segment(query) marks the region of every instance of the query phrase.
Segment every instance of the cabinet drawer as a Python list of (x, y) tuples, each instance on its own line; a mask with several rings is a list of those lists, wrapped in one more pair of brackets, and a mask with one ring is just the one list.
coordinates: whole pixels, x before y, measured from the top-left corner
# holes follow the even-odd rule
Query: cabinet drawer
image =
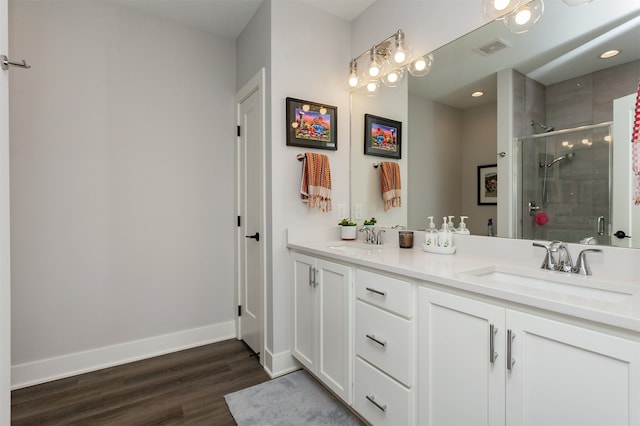
[(412, 299), (411, 294), (412, 286), (409, 282), (362, 270), (356, 270), (356, 297), (360, 299), (408, 318), (412, 317), (411, 301)]
[(355, 344), (356, 354), (360, 356), (399, 381), (408, 386), (412, 386), (413, 379), (412, 356), (413, 351), (412, 338), (412, 322), (357, 300), (356, 309)]
[(410, 391), (361, 359), (355, 358), (354, 405), (355, 410), (369, 422), (374, 425), (411, 425), (411, 406)]

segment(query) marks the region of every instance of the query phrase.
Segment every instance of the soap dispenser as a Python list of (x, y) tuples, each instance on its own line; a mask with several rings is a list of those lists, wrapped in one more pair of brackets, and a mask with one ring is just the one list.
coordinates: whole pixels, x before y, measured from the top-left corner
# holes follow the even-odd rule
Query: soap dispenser
[(438, 234), (438, 245), (441, 247), (451, 247), (452, 245), (453, 236), (449, 228), (446, 215), (443, 219), (443, 224), (441, 229)]
[(469, 217), (467, 216), (460, 216), (460, 222), (459, 227), (457, 232), (460, 234), (469, 235), (470, 235), (470, 231), (469, 230), (466, 226), (466, 223), (463, 221)]
[(438, 246), (438, 232), (436, 228), (435, 224), (433, 221), (433, 216), (429, 216), (428, 218), (430, 222), (428, 227), (426, 231), (425, 232), (425, 245), (428, 246)]
[(453, 220), (453, 218), (456, 216), (450, 215), (452, 216), (448, 216), (448, 227), (450, 232), (455, 233), (457, 232), (457, 228), (456, 230)]

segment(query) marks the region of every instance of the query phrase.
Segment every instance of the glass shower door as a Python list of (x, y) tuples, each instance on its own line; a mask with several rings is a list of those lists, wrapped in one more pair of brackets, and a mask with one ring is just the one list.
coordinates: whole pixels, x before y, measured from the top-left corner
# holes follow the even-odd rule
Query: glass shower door
[(612, 160), (611, 123), (582, 127), (535, 135), (518, 139), (520, 159), (522, 206), (521, 213), (521, 234), (524, 239), (555, 240), (578, 243), (609, 244), (609, 225), (611, 218), (611, 164)]

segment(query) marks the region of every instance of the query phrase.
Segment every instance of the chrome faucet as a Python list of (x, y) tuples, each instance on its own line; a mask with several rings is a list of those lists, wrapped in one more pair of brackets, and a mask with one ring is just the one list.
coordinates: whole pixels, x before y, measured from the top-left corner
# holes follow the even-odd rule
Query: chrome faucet
[(591, 248), (582, 250), (578, 256), (578, 260), (574, 266), (570, 253), (566, 244), (560, 241), (553, 241), (547, 246), (534, 242), (533, 246), (544, 248), (546, 250), (545, 257), (541, 266), (541, 269), (566, 272), (584, 275), (592, 275), (591, 271), (586, 260), (586, 254), (590, 252), (602, 252), (602, 249), (593, 249)]
[(579, 254), (577, 261), (575, 265), (572, 269), (572, 272), (582, 275), (592, 275), (591, 270), (586, 260), (586, 253), (593, 252), (600, 253), (603, 251), (600, 249), (590, 248), (582, 250)]
[(372, 228), (365, 226), (363, 226), (360, 230), (359, 232), (366, 232), (366, 236), (365, 241), (367, 243), (372, 243), (374, 242), (375, 234), (375, 230)]
[(384, 229), (379, 229), (375, 235), (375, 244), (378, 245), (383, 245), (383, 242), (382, 233), (386, 233)]

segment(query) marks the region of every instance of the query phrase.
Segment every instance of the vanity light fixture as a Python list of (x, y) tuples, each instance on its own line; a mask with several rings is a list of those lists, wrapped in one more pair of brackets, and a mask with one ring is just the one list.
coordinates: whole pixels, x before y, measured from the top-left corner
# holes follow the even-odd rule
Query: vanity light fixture
[(617, 56), (620, 52), (620, 50), (614, 49), (606, 51), (599, 55), (599, 58), (604, 59), (613, 58), (611, 57)]
[[(413, 59), (411, 48), (405, 40), (405, 35), (402, 29), (398, 31), (351, 60), (349, 67), (348, 87), (352, 90), (365, 86), (370, 94), (376, 92), (380, 82), (389, 87), (396, 87), (402, 83), (407, 71), (415, 76), (426, 75), (430, 70), (433, 58), (430, 54)], [(358, 61), (362, 61), (368, 54), (369, 62), (365, 72), (359, 74), (358, 67)]]

